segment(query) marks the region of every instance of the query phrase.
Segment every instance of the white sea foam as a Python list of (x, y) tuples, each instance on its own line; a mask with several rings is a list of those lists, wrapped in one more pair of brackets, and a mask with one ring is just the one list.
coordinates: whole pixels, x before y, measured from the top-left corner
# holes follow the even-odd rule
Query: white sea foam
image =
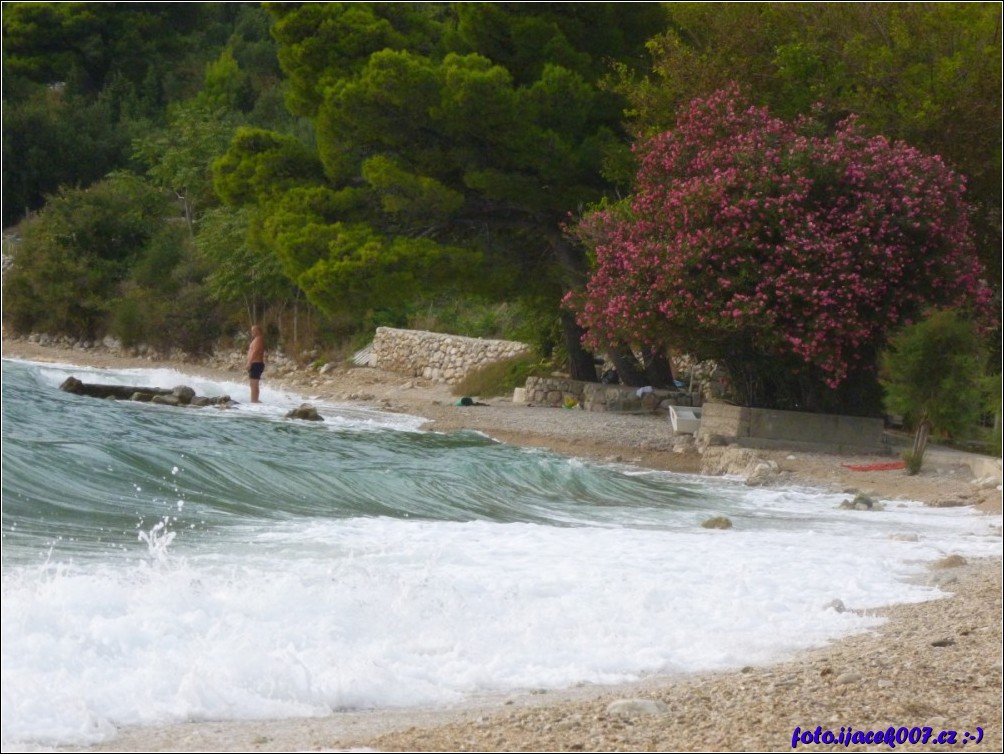
[[(840, 510), (841, 496), (808, 489), (753, 489), (730, 480), (665, 477), (703, 504), (580, 505), (566, 500), (554, 508), (553, 525), (398, 518), (264, 518), (201, 535), (162, 517), (143, 524), (144, 551), (6, 566), (2, 578), (2, 701), (0, 735), (4, 749), (93, 743), (111, 738), (117, 726), (199, 720), (323, 715), (338, 709), (449, 703), (475, 692), (625, 681), (646, 674), (692, 672), (768, 662), (878, 624), (852, 609), (936, 598), (939, 591), (908, 581), (931, 561), (951, 553), (972, 556), (999, 555), (1001, 518), (890, 501), (882, 512)], [(229, 387), (155, 369), (96, 374), (92, 380), (159, 386), (187, 383), (204, 395), (229, 391)], [(324, 426), (409, 428), (398, 416), (347, 410)], [(301, 397), (267, 391), (256, 416), (278, 417)], [(88, 382), (86, 369), (45, 365), (42, 379), (57, 385), (70, 371)], [(701, 529), (700, 521), (719, 512), (732, 518), (736, 527), (725, 532)], [(180, 460), (164, 470), (172, 480), (189, 473)], [(170, 497), (171, 508), (187, 512), (197, 503)], [(568, 479), (577, 480), (583, 461), (568, 461)], [(824, 606), (838, 598), (852, 611), (839, 613)]]
[(173, 388), (180, 385), (191, 387), (197, 394), (210, 397), (229, 396), (238, 403), (238, 415), (279, 418), (305, 402), (316, 406), (326, 425), (332, 428), (417, 430), (425, 421), (422, 417), (390, 413), (361, 406), (321, 400), (312, 400), (293, 392), (276, 389), (263, 382), (260, 391), (260, 404), (250, 404), (248, 397), (248, 386), (246, 382), (212, 380), (166, 368), (106, 369), (65, 364), (35, 363), (41, 380), (53, 387), (60, 385), (68, 376), (75, 376), (83, 382), (144, 387)]
[[(832, 495), (755, 491), (746, 499), (747, 514), (813, 519), (809, 528), (718, 531), (414, 521), (382, 518), (302, 521), (239, 532), (217, 548), (130, 563), (7, 569), (3, 577), (3, 742), (81, 744), (108, 738), (116, 726), (190, 720), (324, 715), (332, 710), (452, 702), (474, 691), (625, 681), (643, 674), (699, 671), (766, 662), (877, 625), (878, 619), (823, 609), (835, 597), (852, 609), (934, 598), (938, 592), (903, 580), (946, 551), (983, 556), (1000, 550), (987, 518), (912, 506), (871, 515), (832, 511)], [(890, 531), (919, 532), (918, 542), (891, 541)]]

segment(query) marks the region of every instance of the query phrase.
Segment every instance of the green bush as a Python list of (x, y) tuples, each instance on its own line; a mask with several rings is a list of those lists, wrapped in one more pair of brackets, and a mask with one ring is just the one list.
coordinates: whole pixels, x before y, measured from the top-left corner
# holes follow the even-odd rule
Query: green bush
[(921, 469), (923, 459), (923, 455), (910, 450), (907, 450), (903, 452), (901, 457), (905, 464), (907, 474), (912, 476), (918, 474)]
[(453, 394), (486, 397), (492, 397), (511, 394), (514, 388), (523, 386), (528, 376), (544, 376), (551, 370), (534, 355), (523, 355), (492, 363), (471, 372), (453, 388)]
[(947, 433), (958, 439), (975, 432), (984, 399), (982, 394), (983, 367), (986, 361), (978, 331), (973, 323), (954, 311), (936, 311), (925, 319), (905, 328), (890, 340), (888, 351), (883, 355), (881, 381), (886, 392), (885, 403), (888, 412), (903, 415), (915, 429), (914, 443), (908, 458), (904, 455), (910, 474), (919, 471), (929, 436), (933, 432)]

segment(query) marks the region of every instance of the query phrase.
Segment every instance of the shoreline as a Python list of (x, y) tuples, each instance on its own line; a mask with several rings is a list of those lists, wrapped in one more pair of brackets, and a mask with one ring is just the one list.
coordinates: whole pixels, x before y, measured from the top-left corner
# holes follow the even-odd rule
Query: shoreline
[[(999, 751), (1002, 745), (1001, 696), (1001, 560), (992, 558), (933, 573), (933, 580), (954, 593), (939, 600), (880, 608), (871, 612), (889, 618), (883, 626), (769, 665), (683, 676), (655, 676), (638, 682), (613, 686), (585, 686), (557, 692), (528, 691), (491, 695), (448, 708), (337, 712), (322, 718), (193, 723), (123, 729), (115, 739), (80, 751), (325, 751), (354, 749), (393, 751), (791, 751), (793, 729), (814, 730), (817, 725), (837, 734), (842, 726), (860, 731), (931, 727), (935, 736), (943, 730), (955, 730), (960, 745), (964, 734), (982, 728), (983, 738), (976, 750)], [(608, 711), (612, 702), (627, 699), (653, 700), (666, 706), (662, 714), (625, 716)], [(944, 750), (944, 745), (896, 745), (896, 751)], [(852, 745), (850, 751), (890, 751), (886, 745)], [(811, 744), (808, 749), (841, 750), (849, 747)]]
[[(947, 593), (946, 598), (879, 609), (875, 613), (889, 618), (881, 627), (767, 666), (678, 677), (660, 676), (616, 687), (585, 686), (564, 691), (493, 694), (449, 708), (336, 713), (323, 718), (236, 722), (207, 722), (125, 729), (113, 740), (86, 750), (229, 750), (252, 751), (366, 748), (385, 750), (701, 750), (730, 749), (791, 750), (794, 727), (867, 730), (919, 726), (957, 730), (960, 744), (964, 731), (978, 725), (985, 731), (978, 749), (1001, 749), (1001, 558), (991, 558), (931, 571), (923, 579)], [(707, 473), (705, 459), (695, 452), (676, 452), (666, 441), (666, 419), (515, 406), (508, 401), (493, 398), (486, 407), (458, 408), (447, 387), (364, 368), (335, 370), (323, 377), (313, 370), (266, 370), (262, 384), (321, 400), (340, 401), (425, 417), (432, 431), (474, 430), (514, 445), (541, 447), (563, 454), (686, 473)], [(886, 499), (913, 499), (932, 505), (964, 505), (1000, 514), (1000, 488), (972, 485), (972, 475), (950, 453), (915, 478), (899, 472), (853, 472), (843, 465), (883, 459), (757, 450), (756, 457), (775, 461), (779, 472), (773, 482), (868, 493)], [(244, 382), (241, 369), (124, 357), (102, 352), (48, 348), (20, 341), (3, 341), (3, 357), (111, 368), (166, 368), (223, 381)], [(623, 717), (606, 712), (610, 701), (624, 697), (658, 700), (667, 706), (664, 714)], [(896, 749), (925, 750), (940, 747), (905, 744)], [(854, 750), (889, 748), (853, 745)]]

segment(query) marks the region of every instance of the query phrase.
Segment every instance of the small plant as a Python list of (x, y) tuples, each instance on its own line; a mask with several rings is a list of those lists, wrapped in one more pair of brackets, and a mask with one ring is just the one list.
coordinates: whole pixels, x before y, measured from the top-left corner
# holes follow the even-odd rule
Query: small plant
[(912, 476), (918, 474), (921, 469), (923, 458), (922, 453), (917, 453), (912, 450), (907, 450), (902, 453), (902, 460), (904, 461), (907, 474)]
[(453, 388), (453, 395), (490, 397), (511, 394), (514, 388), (523, 386), (529, 376), (549, 374), (549, 368), (533, 355), (521, 355), (504, 360), (492, 363), (471, 372)]

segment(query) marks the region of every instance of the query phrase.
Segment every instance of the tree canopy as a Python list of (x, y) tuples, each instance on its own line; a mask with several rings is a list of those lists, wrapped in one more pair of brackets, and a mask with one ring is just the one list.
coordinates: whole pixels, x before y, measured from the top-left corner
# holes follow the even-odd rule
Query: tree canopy
[(950, 167), (967, 178), (967, 197), (974, 209), (973, 228), (977, 251), (989, 273), (1000, 284), (999, 252), (1001, 244), (1002, 9), (1000, 3), (674, 3), (668, 4), (669, 29), (651, 39), (652, 75), (647, 77), (621, 76), (619, 89), (631, 99), (633, 128), (640, 134), (653, 134), (673, 125), (678, 109), (694, 98), (707, 96), (736, 80), (757, 104), (769, 107), (778, 117), (793, 118), (816, 108), (816, 116), (832, 126), (854, 113), (867, 133), (904, 141), (925, 153), (940, 155)]
[[(289, 109), (312, 120), (323, 178), (282, 171), (280, 189), (256, 180), (269, 155), (293, 146), (263, 146), (270, 137), (258, 133), (255, 148), (248, 148), (249, 134), (239, 135), (228, 155), (218, 163), (217, 184), (227, 199), (255, 205), (262, 239), (279, 256), (285, 269), (316, 305), (330, 312), (342, 307), (379, 306), (451, 285), (509, 296), (547, 293), (555, 303), (582, 278), (586, 257), (561, 233), (561, 222), (578, 207), (600, 198), (611, 187), (602, 174), (604, 156), (613, 145), (626, 143), (618, 97), (596, 86), (611, 56), (640, 63), (645, 39), (659, 24), (662, 10), (656, 5), (569, 4), (549, 5), (466, 4), (436, 5), (330, 3), (270, 6), (281, 64), (289, 80)], [(577, 349), (577, 331), (568, 340)]]
[(596, 265), (577, 310), (593, 344), (621, 341), (658, 346), (677, 345), (700, 357), (719, 359), (729, 371), (739, 398), (747, 405), (870, 413), (879, 410), (874, 365), (889, 333), (933, 305), (988, 307), (990, 300), (973, 247), (963, 179), (938, 159), (904, 144), (866, 135), (854, 118), (833, 129), (806, 117), (792, 125), (755, 106), (732, 87), (696, 100), (679, 113), (675, 127), (640, 144), (636, 193), (627, 204), (598, 211), (584, 218), (577, 232), (595, 246)]

